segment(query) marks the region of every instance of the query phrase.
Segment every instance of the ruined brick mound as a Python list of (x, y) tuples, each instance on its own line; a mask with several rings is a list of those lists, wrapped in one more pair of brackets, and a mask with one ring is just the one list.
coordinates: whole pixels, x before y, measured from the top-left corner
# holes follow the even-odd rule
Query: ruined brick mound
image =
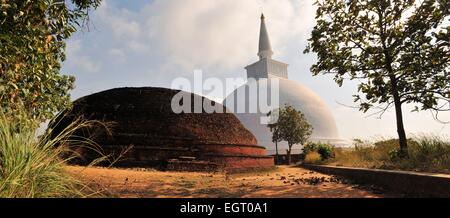
[[(110, 155), (110, 160), (116, 158), (113, 166), (134, 167), (157, 167), (167, 169), (177, 168), (169, 164), (174, 163), (184, 170), (188, 170), (192, 162), (192, 170), (197, 170), (196, 166), (209, 166), (205, 168), (238, 170), (268, 168), (273, 166), (273, 158), (266, 155), (265, 147), (258, 146), (255, 138), (240, 122), (232, 113), (207, 113), (203, 110), (199, 113), (174, 113), (171, 107), (172, 97), (181, 91), (162, 88), (143, 87), (145, 88), (117, 88), (82, 97), (74, 102), (72, 110), (61, 115), (50, 127), (54, 129), (54, 134), (59, 133), (77, 118), (102, 121), (108, 128), (99, 125), (78, 131), (73, 135), (88, 137), (100, 145), (101, 150), (82, 147), (75, 147), (82, 158), (75, 159), (76, 164), (88, 164), (100, 156), (98, 150), (104, 155)], [(194, 94), (183, 92), (191, 97), (192, 111), (194, 111), (194, 102), (198, 100), (226, 110), (224, 106), (203, 97)]]

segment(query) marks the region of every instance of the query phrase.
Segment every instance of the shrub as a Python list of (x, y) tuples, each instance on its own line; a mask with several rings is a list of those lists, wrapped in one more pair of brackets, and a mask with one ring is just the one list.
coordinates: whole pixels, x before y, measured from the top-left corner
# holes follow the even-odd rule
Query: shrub
[[(79, 181), (71, 176), (64, 170), (65, 164), (70, 158), (65, 159), (61, 158), (62, 154), (70, 151), (63, 146), (55, 146), (59, 144), (63, 144), (68, 141), (71, 134), (78, 129), (92, 124), (89, 122), (75, 122), (55, 137), (50, 137), (50, 131), (39, 137), (36, 136), (35, 129), (26, 122), (22, 123), (0, 112), (0, 197), (5, 197), (9, 198), (14, 197), (82, 197), (89, 193), (88, 188)], [(74, 143), (92, 145), (88, 139), (79, 139)]]
[(303, 153), (305, 154), (309, 154), (308, 153), (313, 151), (317, 151), (317, 144), (313, 143), (306, 143), (308, 144), (304, 145), (303, 149)]
[(316, 164), (321, 162), (322, 161), (322, 157), (321, 156), (318, 152), (314, 151), (312, 151), (306, 154), (304, 159), (304, 163), (312, 164)]
[(321, 156), (322, 160), (326, 160), (331, 158), (334, 157), (334, 149), (331, 145), (325, 144), (319, 144), (318, 147), (317, 151)]
[(321, 143), (308, 143), (308, 144), (304, 146), (303, 151), (304, 154), (306, 159), (306, 155), (312, 152), (316, 152), (320, 155), (321, 159), (322, 160), (326, 160), (331, 158), (334, 157), (334, 147), (330, 145)]
[(389, 159), (392, 161), (394, 161), (400, 158), (400, 150), (397, 148), (395, 148), (391, 150), (388, 153)]

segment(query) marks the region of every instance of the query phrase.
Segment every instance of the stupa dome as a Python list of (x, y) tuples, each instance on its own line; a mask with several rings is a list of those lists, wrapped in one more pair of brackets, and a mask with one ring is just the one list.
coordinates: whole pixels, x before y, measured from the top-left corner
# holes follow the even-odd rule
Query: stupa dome
[[(80, 117), (84, 119), (102, 121), (110, 126), (108, 131), (98, 126), (94, 130), (77, 132), (76, 134), (91, 137), (101, 148), (107, 154), (117, 154), (131, 146), (129, 150), (114, 166), (162, 166), (175, 159), (201, 161), (229, 169), (265, 168), (273, 166), (273, 158), (266, 155), (264, 147), (257, 145), (257, 141), (251, 132), (247, 130), (232, 113), (207, 113), (203, 111), (199, 113), (174, 113), (171, 107), (171, 103), (173, 96), (182, 91), (163, 88), (143, 87), (145, 88), (117, 88), (89, 95), (76, 100), (71, 111), (58, 119), (52, 127), (56, 133), (60, 131), (74, 120)], [(97, 157), (95, 152), (84, 149), (81, 156), (85, 159), (81, 163), (87, 163)], [(224, 107), (210, 100), (195, 94), (188, 93), (192, 98), (192, 103), (197, 99)]]
[[(272, 80), (278, 80), (278, 92), (279, 106), (290, 105), (303, 113), (308, 121), (313, 127), (313, 133), (310, 139), (311, 141), (329, 143), (336, 145), (344, 143), (340, 138), (333, 115), (331, 111), (321, 97), (305, 86), (298, 84), (297, 82), (282, 78), (269, 78), (252, 81), (238, 88), (225, 99), (224, 105), (229, 105), (228, 101), (233, 101), (235, 114), (245, 127), (251, 131), (258, 140), (258, 144), (266, 147), (271, 154), (275, 152), (275, 146), (271, 139), (272, 134), (266, 124), (260, 123), (267, 115), (262, 113), (248, 113), (250, 112), (239, 113), (238, 108), (243, 104), (247, 109), (254, 99), (259, 99), (259, 93), (266, 92), (268, 97), (273, 92), (277, 92), (272, 87)], [(255, 85), (259, 88), (257, 96), (250, 96), (248, 87)], [(279, 145), (279, 151), (284, 152), (287, 148), (287, 142), (281, 142)], [(245, 93), (245, 97), (239, 95), (238, 92)], [(278, 108), (272, 106), (270, 110), (274, 110)], [(301, 147), (294, 147), (295, 150)]]

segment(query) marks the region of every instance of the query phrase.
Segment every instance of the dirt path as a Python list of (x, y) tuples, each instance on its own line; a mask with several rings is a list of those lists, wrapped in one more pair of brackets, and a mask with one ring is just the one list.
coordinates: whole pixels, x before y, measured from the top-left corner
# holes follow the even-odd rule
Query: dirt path
[(334, 198), (361, 197), (385, 197), (384, 195), (375, 193), (371, 190), (340, 182), (333, 177), (296, 167), (289, 167), (283, 166), (271, 171), (255, 173), (235, 174), (227, 175), (223, 173), (203, 173), (181, 172), (164, 172), (153, 170), (90, 168), (71, 166), (68, 171), (88, 182), (90, 186), (97, 190), (101, 190), (106, 196), (131, 198), (140, 197), (148, 197), (152, 198), (159, 197), (271, 197), (295, 197), (303, 198), (330, 197)]

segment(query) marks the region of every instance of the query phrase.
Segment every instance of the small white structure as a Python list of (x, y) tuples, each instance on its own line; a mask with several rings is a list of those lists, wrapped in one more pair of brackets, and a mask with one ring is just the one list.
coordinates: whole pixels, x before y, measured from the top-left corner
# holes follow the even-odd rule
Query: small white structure
[[(275, 78), (279, 80), (278, 98), (280, 107), (287, 104), (292, 106), (304, 113), (307, 120), (313, 127), (313, 133), (310, 139), (312, 141), (329, 143), (337, 146), (344, 145), (345, 141), (340, 139), (334, 118), (330, 110), (322, 99), (310, 89), (306, 87), (288, 79), (287, 64), (272, 59), (273, 53), (265, 23), (265, 18), (262, 14), (260, 32), (258, 57), (259, 61), (246, 67), (248, 82), (234, 91), (224, 100), (223, 104), (228, 106), (230, 105), (238, 118), (243, 124), (248, 129), (254, 134), (258, 141), (259, 145), (265, 146), (270, 154), (275, 154), (275, 145), (271, 139), (272, 135), (267, 125), (261, 123), (261, 117), (266, 117), (266, 115), (261, 113), (239, 113), (237, 108), (241, 107), (248, 108), (251, 100), (259, 99), (259, 94), (261, 90), (267, 90), (268, 94), (272, 92), (271, 81)], [(259, 90), (256, 97), (250, 95), (249, 87), (254, 83), (258, 83)], [(287, 142), (280, 142), (278, 145), (278, 153), (285, 153), (287, 146)], [(294, 145), (293, 149), (293, 153), (301, 153), (301, 145)], [(245, 93), (244, 97), (241, 93)]]

